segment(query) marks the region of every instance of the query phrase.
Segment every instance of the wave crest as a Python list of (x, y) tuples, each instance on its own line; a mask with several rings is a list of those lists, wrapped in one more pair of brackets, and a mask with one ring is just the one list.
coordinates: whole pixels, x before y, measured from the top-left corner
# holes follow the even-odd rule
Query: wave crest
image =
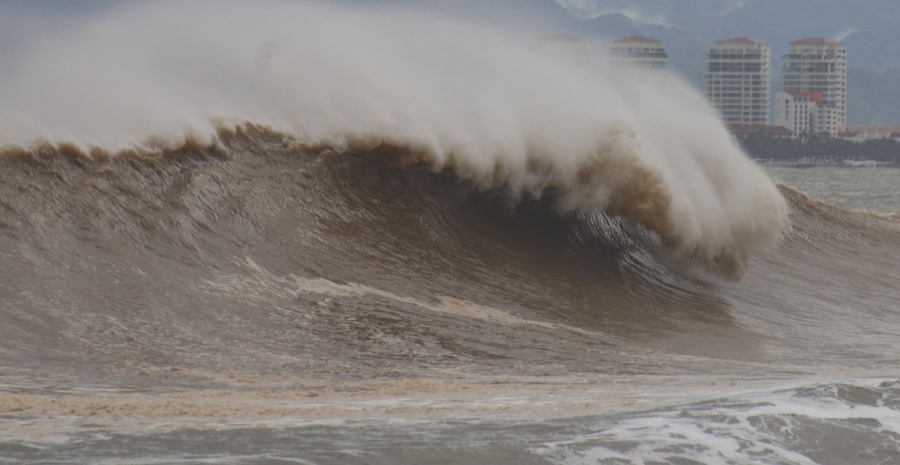
[[(552, 191), (560, 213), (575, 211), (600, 211), (656, 233), (662, 246), (662, 251), (681, 263), (702, 268), (730, 279), (739, 279), (746, 272), (751, 254), (773, 248), (789, 228), (786, 205), (774, 186), (765, 185), (766, 179), (754, 172), (757, 168), (748, 162), (745, 182), (732, 183), (715, 178), (722, 173), (712, 172), (711, 184), (718, 183), (722, 192), (706, 192), (720, 197), (701, 199), (712, 207), (705, 211), (697, 209), (690, 199), (676, 199), (678, 184), (683, 182), (641, 156), (640, 145), (630, 129), (620, 125), (605, 131), (594, 149), (576, 157), (574, 163), (566, 163), (570, 158), (548, 154), (537, 148), (528, 148), (520, 163), (514, 157), (494, 156), (490, 165), (468, 163), (467, 154), (435, 152), (424, 145), (374, 137), (349, 137), (308, 148), (375, 157), (405, 167), (425, 167), (434, 171), (445, 171), (485, 189), (507, 188), (518, 195), (538, 199)], [(748, 180), (752, 182), (764, 181), (762, 185), (751, 186), (757, 191), (731, 191), (745, 187)]]
[(494, 165), (475, 168), (466, 161), (469, 155), (436, 152), (421, 144), (412, 144), (388, 138), (348, 136), (331, 138), (311, 144), (265, 125), (246, 123), (233, 126), (220, 126), (212, 142), (188, 138), (179, 146), (152, 139), (130, 148), (110, 151), (98, 146), (83, 147), (71, 142), (56, 144), (42, 140), (28, 148), (8, 144), (0, 150), (0, 160), (13, 158), (49, 161), (63, 159), (80, 166), (101, 164), (111, 158), (151, 158), (167, 156), (209, 156), (223, 159), (232, 155), (229, 147), (259, 144), (257, 150), (265, 151), (267, 145), (291, 146), (306, 153), (328, 152), (367, 157), (406, 168), (422, 168), (455, 176), (461, 181), (470, 182), (484, 190), (503, 188), (517, 196), (540, 199), (551, 191), (560, 215), (575, 211), (600, 211), (653, 232), (658, 236), (662, 251), (682, 263), (703, 268), (730, 279), (739, 279), (746, 271), (752, 251), (775, 244), (787, 226), (781, 196), (759, 196), (755, 214), (748, 222), (727, 225), (730, 237), (713, 239), (708, 231), (695, 231), (694, 211), (679, 210), (673, 199), (673, 188), (665, 173), (645, 162), (641, 157), (633, 132), (621, 126), (608, 130), (595, 149), (578, 158), (575, 164), (558, 163), (560, 159), (537, 150), (529, 151), (522, 164), (509, 163), (509, 157), (495, 157)]

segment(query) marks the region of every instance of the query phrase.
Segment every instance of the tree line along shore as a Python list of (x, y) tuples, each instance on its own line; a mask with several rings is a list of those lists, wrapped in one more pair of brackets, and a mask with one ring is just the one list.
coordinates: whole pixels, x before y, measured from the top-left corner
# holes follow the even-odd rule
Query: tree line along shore
[(787, 166), (840, 166), (863, 167), (891, 167), (900, 168), (900, 141), (890, 138), (873, 139), (862, 141), (852, 141), (832, 137), (826, 134), (817, 134), (804, 137), (792, 138), (769, 134), (755, 133), (734, 136), (739, 145), (750, 157), (768, 164)]

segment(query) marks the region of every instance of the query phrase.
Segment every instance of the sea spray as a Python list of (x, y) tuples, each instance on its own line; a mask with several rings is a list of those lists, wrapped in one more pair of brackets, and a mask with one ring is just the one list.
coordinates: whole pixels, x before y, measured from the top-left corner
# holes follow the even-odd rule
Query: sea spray
[(26, 147), (40, 140), (117, 151), (152, 141), (175, 148), (186, 142), (215, 145), (222, 128), (250, 122), (290, 134), (299, 145), (351, 152), (378, 153), (397, 163), (425, 165), (436, 171), (445, 170), (485, 188), (503, 186), (539, 198), (549, 187), (562, 192), (562, 208), (605, 211), (657, 232), (668, 254), (735, 279), (744, 274), (750, 254), (776, 244), (787, 227), (787, 210), (774, 184), (739, 150), (712, 109), (696, 93), (673, 77), (651, 84), (622, 80), (599, 56), (590, 64), (576, 64), (533, 53), (528, 39), (484, 25), (399, 9), (350, 8), (316, 3), (158, 2), (116, 9), (60, 31), (27, 41), (18, 71), (9, 76), (0, 96), (7, 103), (0, 114), (0, 142)]

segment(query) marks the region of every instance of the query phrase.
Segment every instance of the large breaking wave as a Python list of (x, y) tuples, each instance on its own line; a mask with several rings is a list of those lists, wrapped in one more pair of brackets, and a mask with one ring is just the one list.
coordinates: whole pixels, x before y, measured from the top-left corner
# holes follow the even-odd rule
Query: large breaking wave
[[(896, 459), (898, 335), (898, 218), (844, 210), (771, 182), (741, 154), (703, 100), (676, 81), (628, 82), (598, 63), (578, 65), (531, 53), (532, 32), (506, 32), (417, 13), (288, 3), (157, 3), (123, 7), (87, 23), (54, 25), (10, 55), (0, 76), (0, 312), (0, 459), (13, 463), (212, 460), (415, 463), (439, 459), (454, 463), (707, 462), (813, 463), (886, 462)], [(740, 283), (694, 278), (696, 266), (736, 279), (752, 263)], [(868, 203), (873, 211), (894, 211), (893, 204)], [(771, 254), (752, 256), (784, 237)]]
[(787, 226), (787, 210), (774, 184), (738, 149), (712, 109), (699, 96), (675, 79), (650, 83), (620, 78), (601, 61), (579, 65), (531, 52), (534, 33), (511, 32), (411, 11), (349, 8), (314, 3), (158, 2), (118, 9), (80, 25), (31, 38), (0, 94), (7, 104), (0, 112), (0, 142), (26, 149), (6, 148), (7, 154), (63, 145), (90, 157), (185, 146), (216, 147), (222, 134), (249, 122), (287, 135), (296, 145), (345, 153), (363, 153), (406, 166), (417, 165), (451, 173), (486, 190), (502, 186), (522, 197), (539, 198), (553, 191), (559, 211), (602, 211), (655, 232), (666, 254), (736, 279), (745, 273), (749, 255), (776, 245)]

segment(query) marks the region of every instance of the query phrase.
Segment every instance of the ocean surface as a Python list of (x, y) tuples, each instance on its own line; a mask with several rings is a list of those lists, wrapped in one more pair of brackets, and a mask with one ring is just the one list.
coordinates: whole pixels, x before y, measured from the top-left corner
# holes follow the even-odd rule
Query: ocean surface
[(593, 65), (537, 55), (517, 33), (416, 12), (302, 3), (154, 2), (121, 8), (28, 37), (21, 50), (1, 52), (17, 66), (2, 73), (0, 133), (0, 464), (25, 464), (896, 464), (900, 455), (900, 170), (761, 168), (743, 154), (703, 98), (673, 78), (650, 87)]

